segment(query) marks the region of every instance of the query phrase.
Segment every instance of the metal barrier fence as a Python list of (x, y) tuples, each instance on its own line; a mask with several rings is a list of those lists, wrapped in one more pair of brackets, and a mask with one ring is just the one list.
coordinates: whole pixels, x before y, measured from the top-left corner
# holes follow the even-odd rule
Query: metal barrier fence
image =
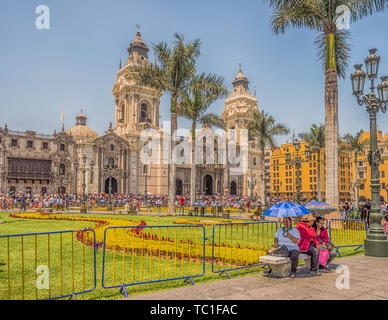
[(104, 230), (104, 243), (102, 269), (102, 288), (120, 288), (120, 292), (127, 296), (126, 286), (180, 279), (190, 280), (193, 285), (193, 278), (203, 276), (205, 272), (205, 226), (172, 225), (174, 226), (143, 226), (109, 227)]
[(228, 271), (258, 266), (262, 265), (259, 260), (260, 256), (266, 255), (268, 249), (272, 247), (275, 234), (278, 226), (277, 222), (249, 222), (245, 223), (237, 223), (217, 224), (213, 226), (212, 257), (212, 272), (221, 274), (225, 272), (230, 279)]
[[(0, 300), (55, 299), (69, 297), (75, 299), (76, 295), (93, 291), (96, 286), (95, 231), (90, 229), (73, 230), (54, 232), (18, 234), (0, 236), (0, 266), (6, 266), (4, 272), (0, 272)], [(89, 240), (83, 244), (84, 237)]]
[(329, 224), (329, 237), (331, 242), (336, 246), (336, 250), (339, 256), (342, 257), (339, 251), (339, 248), (348, 247), (356, 247), (354, 251), (364, 247), (364, 240), (366, 239), (368, 228), (366, 220), (350, 219), (330, 219)]

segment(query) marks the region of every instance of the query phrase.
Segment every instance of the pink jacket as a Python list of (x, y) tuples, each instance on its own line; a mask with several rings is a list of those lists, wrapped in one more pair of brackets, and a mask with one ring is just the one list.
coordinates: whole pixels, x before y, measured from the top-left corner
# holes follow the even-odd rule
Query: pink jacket
[(325, 243), (329, 242), (329, 238), (328, 236), (327, 229), (325, 228), (323, 228), (320, 233), (318, 237), (318, 240), (323, 241), (323, 243)]
[(307, 252), (309, 248), (311, 241), (313, 241), (317, 248), (319, 246), (319, 242), (315, 235), (315, 230), (313, 227), (309, 227), (304, 223), (306, 222), (301, 221), (296, 227), (300, 233), (301, 240), (300, 241), (298, 245), (301, 252)]

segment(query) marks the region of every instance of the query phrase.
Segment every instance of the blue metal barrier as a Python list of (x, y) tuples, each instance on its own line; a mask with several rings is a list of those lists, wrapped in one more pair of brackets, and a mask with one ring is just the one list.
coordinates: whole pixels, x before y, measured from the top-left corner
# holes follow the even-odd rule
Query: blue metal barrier
[[(171, 226), (139, 226), (109, 227), (104, 230), (104, 242), (102, 268), (102, 285), (104, 289), (115, 288), (120, 288), (120, 292), (126, 297), (128, 296), (126, 289), (127, 286), (173, 280), (185, 279), (185, 284), (189, 281), (194, 285), (193, 278), (203, 276), (205, 272), (205, 227), (200, 225), (176, 225)], [(109, 269), (113, 272), (108, 280), (105, 272), (107, 269), (107, 263), (111, 264)], [(121, 263), (120, 268), (116, 268), (116, 260), (120, 259)], [(120, 275), (121, 281), (116, 283), (116, 280)], [(168, 272), (169, 268), (173, 268), (174, 272)], [(165, 260), (162, 271), (162, 258)], [(199, 273), (201, 263), (203, 270)], [(111, 280), (110, 286), (105, 282)], [(190, 270), (195, 267), (195, 273)], [(188, 230), (184, 235), (185, 228)], [(179, 273), (177, 267), (179, 263), (179, 268)]]
[[(36, 275), (39, 258), (39, 266), (47, 267), (48, 273), (48, 288), (43, 288), (48, 291), (48, 300), (69, 297), (75, 299), (77, 294), (78, 295), (94, 291), (96, 287), (96, 265), (95, 242), (95, 231), (92, 229), (83, 229), (81, 230), (71, 230), (50, 232), (4, 235), (0, 235), (0, 244), (3, 249), (0, 254), (1, 261), (6, 257), (7, 265), (7, 281), (2, 282), (3, 285), (8, 286), (8, 299), (11, 300), (12, 292), (12, 287), (15, 283), (11, 279), (11, 270), (15, 273), (21, 272), (21, 301), (25, 298), (26, 285), (35, 284), (35, 299), (38, 300), (38, 290), (38, 278)], [(79, 234), (82, 239), (85, 233), (93, 235), (86, 241), (93, 249), (93, 288), (86, 290), (86, 275), (87, 271), (85, 267), (85, 244), (81, 241), (82, 251), (78, 257), (74, 247), (74, 233), (77, 241)], [(64, 264), (64, 248), (63, 239), (65, 234), (71, 234), (71, 279), (65, 279)], [(82, 268), (83, 290), (75, 291), (75, 266), (74, 259), (82, 259), (82, 265), (78, 268)], [(60, 285), (53, 289), (52, 286), (53, 281), (51, 275), (55, 272), (60, 272)], [(63, 294), (63, 289), (64, 281), (71, 281), (72, 289), (70, 293)], [(59, 291), (60, 295), (51, 298), (51, 292), (54, 290)], [(12, 256), (16, 253), (21, 259), (16, 261)], [(48, 264), (42, 265), (43, 261)], [(20, 244), (16, 242), (20, 239)], [(6, 241), (5, 245), (2, 241)], [(33, 238), (32, 241), (27, 241)], [(41, 248), (44, 247), (44, 252)], [(65, 254), (70, 254), (66, 251)]]
[(267, 254), (268, 249), (272, 247), (274, 238), (277, 228), (277, 222), (263, 221), (259, 222), (233, 223), (219, 224), (213, 225), (212, 240), (212, 272), (220, 275), (224, 273), (230, 278), (228, 271), (255, 267), (265, 265), (259, 261), (259, 257)]
[(343, 258), (340, 253), (339, 248), (350, 247), (356, 247), (354, 251), (364, 247), (364, 241), (367, 235), (368, 227), (366, 220), (352, 219), (330, 219), (329, 224), (329, 237), (330, 241), (334, 244), (339, 257)]

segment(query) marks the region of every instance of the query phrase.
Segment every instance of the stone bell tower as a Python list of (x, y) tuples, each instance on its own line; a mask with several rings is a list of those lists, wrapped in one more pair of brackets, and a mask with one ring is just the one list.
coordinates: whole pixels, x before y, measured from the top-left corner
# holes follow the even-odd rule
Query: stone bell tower
[[(225, 122), (229, 134), (229, 138), (233, 140), (234, 136), (236, 140), (236, 149), (240, 150), (240, 129), (247, 129), (248, 122), (253, 119), (253, 112), (259, 112), (257, 98), (251, 94), (248, 86), (249, 82), (246, 76), (244, 75), (240, 64), (238, 73), (232, 83), (233, 87), (230, 95), (225, 101), (224, 110), (221, 117)], [(261, 171), (260, 160), (262, 156), (255, 137), (248, 140), (248, 160), (247, 171), (242, 175), (230, 175), (229, 171), (232, 166), (228, 165), (225, 174), (225, 181), (228, 185), (224, 184), (224, 189), (228, 190), (230, 194), (246, 195), (250, 195), (252, 190), (253, 195), (262, 195), (262, 183), (260, 175)]]
[(148, 87), (139, 85), (131, 76), (131, 68), (136, 67), (141, 67), (146, 68), (150, 66), (148, 55), (149, 48), (142, 39), (140, 31), (138, 30), (135, 38), (131, 43), (128, 49), (128, 57), (124, 66), (120, 65), (119, 69), (117, 73), (117, 78), (113, 88), (112, 93), (115, 97), (115, 123), (114, 130), (117, 134), (126, 138), (136, 136), (138, 137), (141, 131), (148, 128), (152, 128), (158, 131), (159, 125), (159, 106), (162, 93), (155, 89)]

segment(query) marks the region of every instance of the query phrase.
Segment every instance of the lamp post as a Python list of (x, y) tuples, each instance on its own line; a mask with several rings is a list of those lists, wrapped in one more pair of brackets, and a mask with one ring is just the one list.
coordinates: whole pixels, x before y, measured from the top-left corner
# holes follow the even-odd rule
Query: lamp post
[[(145, 163), (143, 168), (145, 168), (144, 187), (144, 203), (147, 208), (148, 200), (147, 196), (148, 192), (147, 187), (149, 186), (147, 185), (148, 179), (148, 168), (150, 153), (152, 149), (149, 148), (148, 143), (150, 143), (152, 139), (152, 137), (150, 136), (148, 136), (148, 142), (146, 143), (145, 144), (142, 151), (146, 157), (145, 158), (142, 163), (146, 162)], [(147, 133), (149, 129), (150, 128), (148, 128)]]
[(108, 163), (108, 164), (104, 166), (104, 169), (107, 173), (108, 171), (109, 179), (109, 184), (108, 188), (109, 196), (109, 201), (107, 209), (108, 211), (112, 211), (113, 210), (112, 203), (112, 171), (114, 167), (113, 163), (109, 162)]
[[(300, 171), (301, 165), (302, 162), (306, 161), (301, 158), (298, 154), (300, 149), (300, 142), (296, 140), (293, 140), (294, 150), (295, 148), (296, 153), (296, 157), (293, 158), (295, 159), (291, 159), (291, 156), (289, 152), (286, 153), (286, 163), (291, 166), (296, 168), (296, 177), (295, 181), (296, 195), (296, 201), (299, 205), (300, 203), (300, 198), (301, 180), (300, 175), (301, 175)], [(305, 155), (306, 159), (310, 160), (311, 158), (310, 150), (308, 146), (306, 146), (305, 153)]]
[[(145, 187), (144, 192), (144, 201), (145, 207), (147, 207), (148, 199), (147, 200), (147, 195), (148, 191), (147, 190), (148, 168), (148, 164), (146, 164), (144, 165), (145, 171), (145, 178), (144, 183)], [(144, 152), (147, 154), (149, 154), (149, 148), (147, 144), (145, 147), (144, 145)]]
[[(379, 110), (385, 113), (388, 101), (388, 76), (381, 77), (382, 82), (378, 85), (377, 89), (379, 97), (374, 94), (375, 87), (374, 83), (378, 73), (380, 57), (375, 54), (378, 49), (369, 49), (370, 55), (365, 59), (366, 73), (362, 70), (362, 64), (355, 65), (356, 70), (351, 76), (353, 94), (356, 98), (359, 105), (365, 105), (366, 109), (369, 114), (370, 124), (370, 150), (367, 158), (371, 168), (371, 195), (370, 226), (367, 237), (364, 243), (365, 247), (365, 255), (379, 257), (388, 257), (388, 241), (384, 229), (381, 225), (381, 220), (382, 216), (380, 208), (380, 182), (379, 175), (380, 153), (377, 147), (377, 138), (376, 117)], [(366, 75), (371, 82), (370, 93), (363, 95), (364, 86)]]
[(252, 200), (253, 196), (253, 190), (255, 187), (257, 183), (257, 179), (258, 178), (250, 176), (252, 177), (248, 177), (248, 187), (250, 190), (250, 197)]
[(82, 186), (83, 194), (83, 198), (82, 205), (80, 209), (80, 213), (87, 213), (86, 200), (86, 171), (90, 170), (91, 171), (92, 171), (94, 166), (94, 162), (93, 159), (90, 163), (90, 168), (86, 168), (86, 162), (87, 158), (85, 154), (83, 154), (82, 161), (82, 168), (79, 167), (79, 164), (77, 160), (75, 161), (74, 166), (76, 171), (76, 175), (78, 178), (78, 170), (81, 170), (83, 173), (83, 182)]

